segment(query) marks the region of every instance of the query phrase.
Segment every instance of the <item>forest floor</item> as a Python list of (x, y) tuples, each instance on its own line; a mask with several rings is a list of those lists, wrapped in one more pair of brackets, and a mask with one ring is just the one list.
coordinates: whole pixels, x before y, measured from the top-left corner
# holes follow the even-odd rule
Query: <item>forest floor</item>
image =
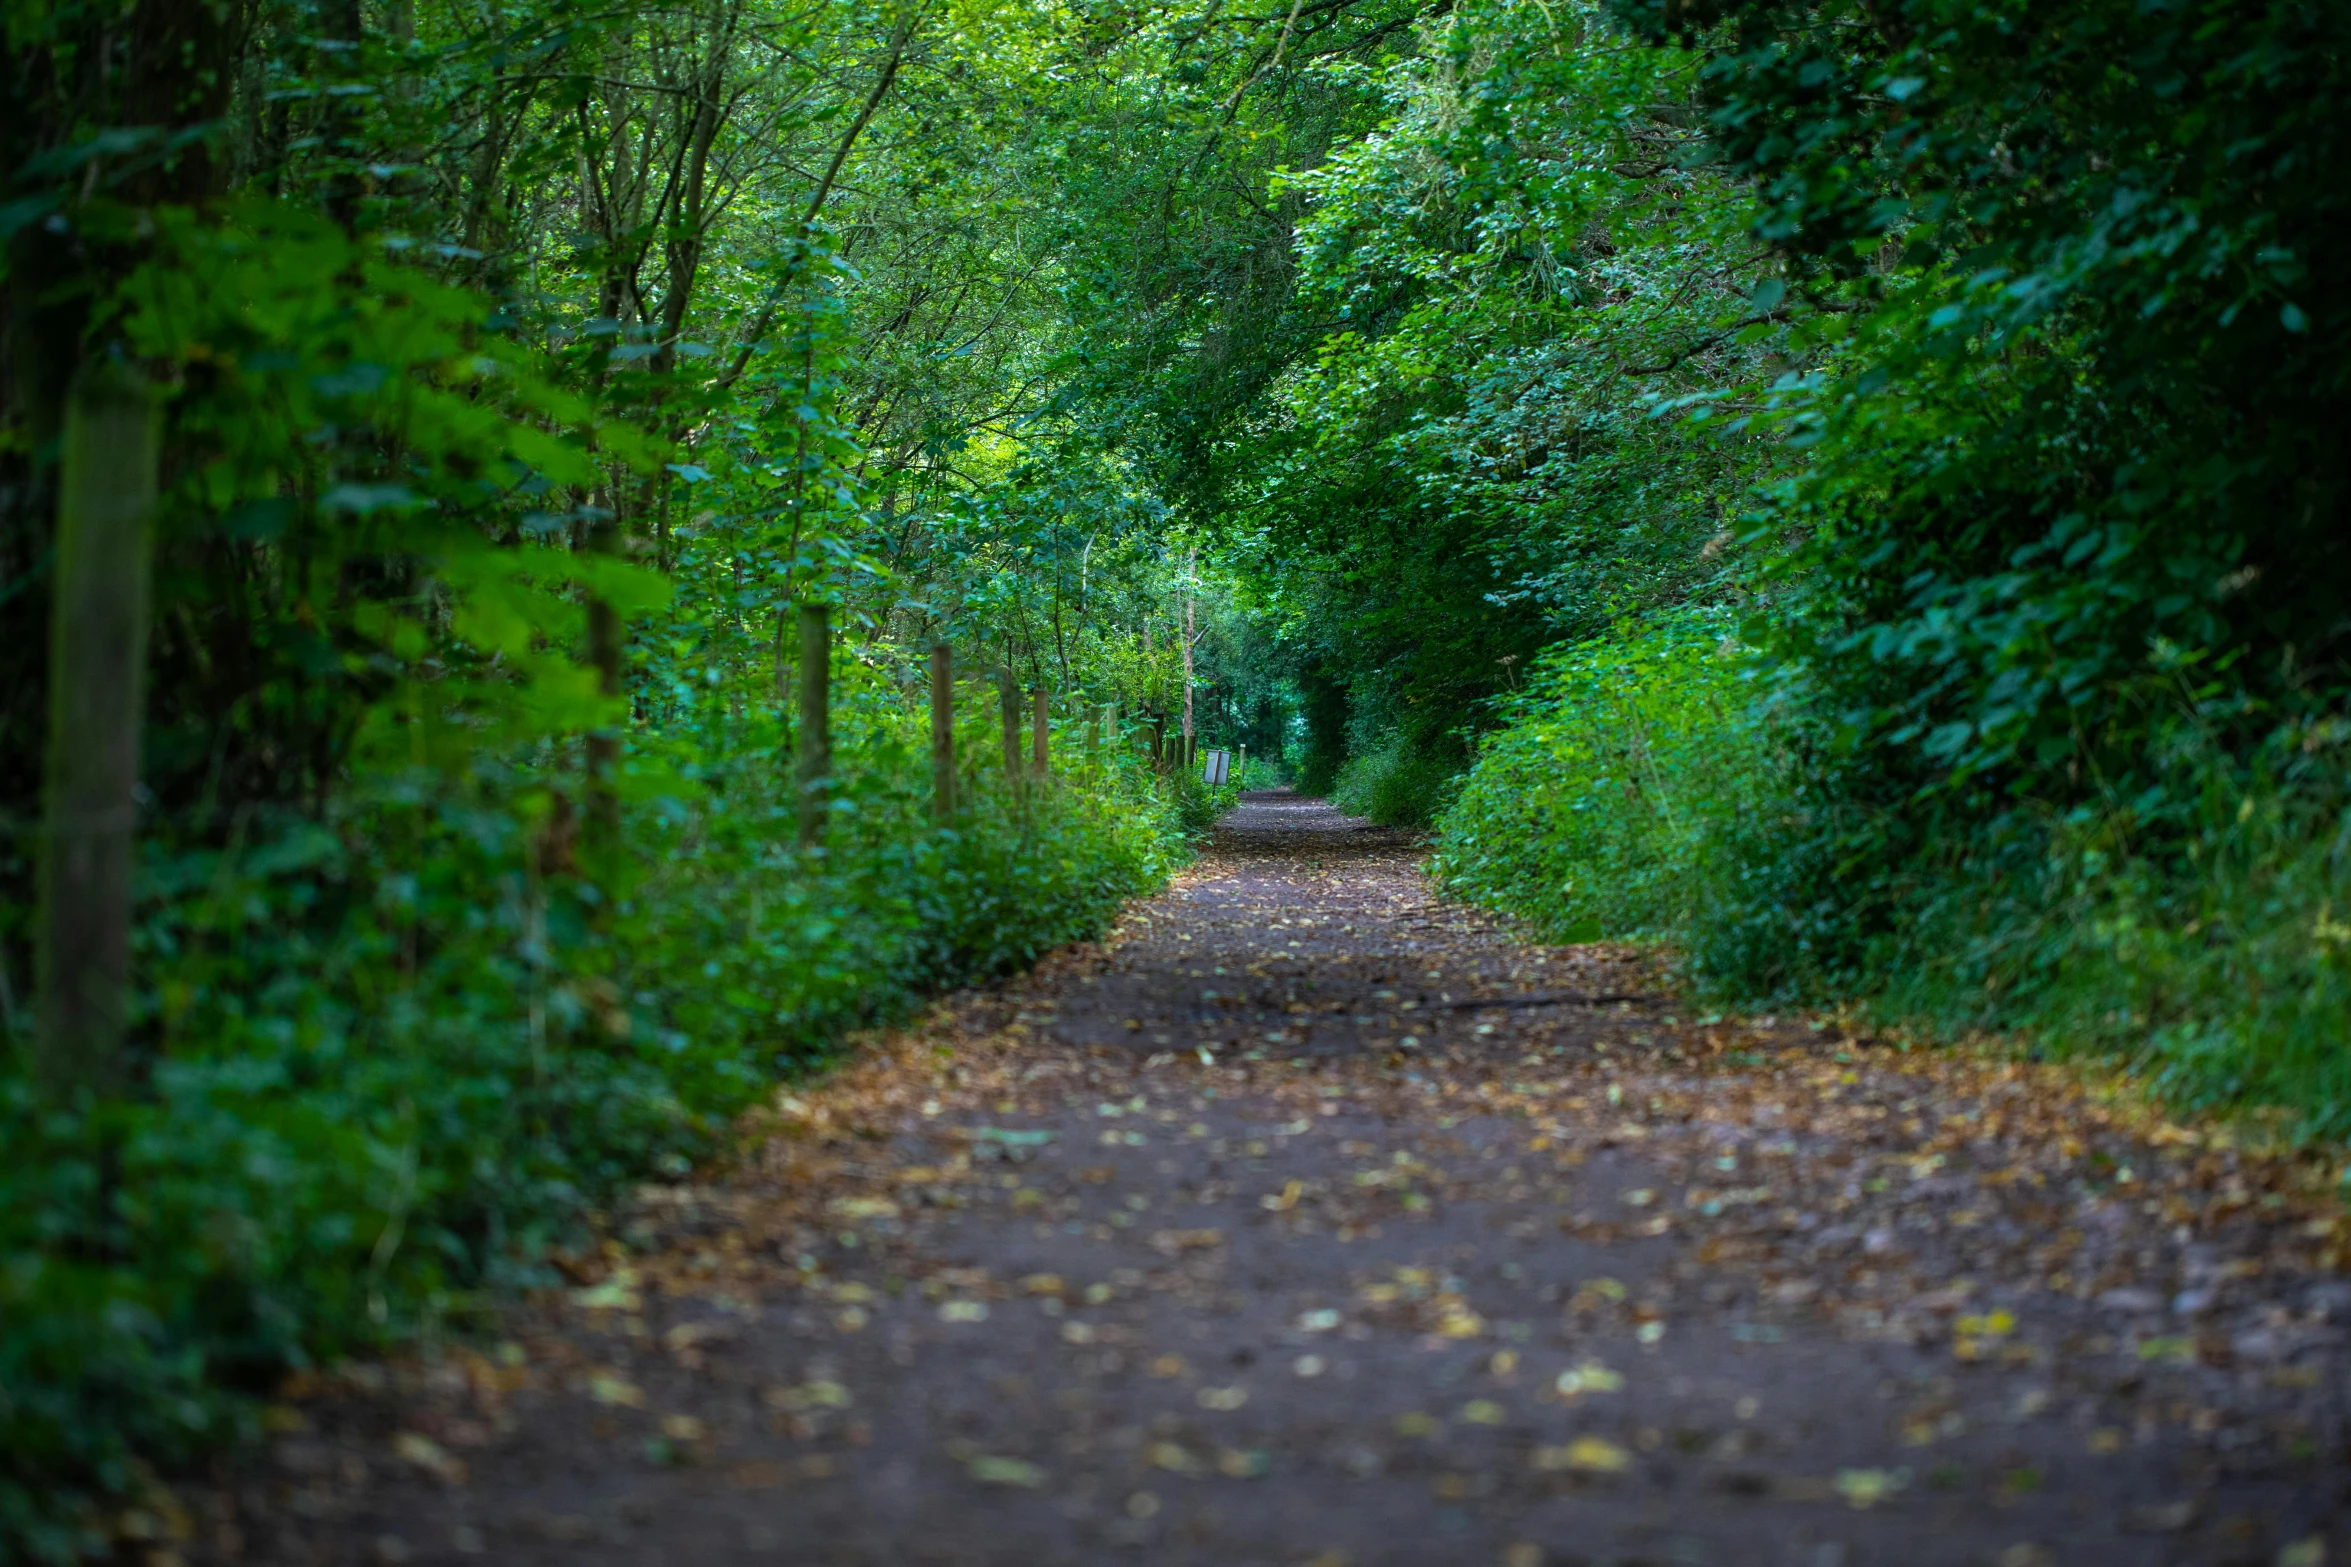
[(512, 1312), (500, 1341), (308, 1380), (272, 1410), (274, 1450), (196, 1514), (188, 1557), (276, 1563), (889, 1564), (1217, 1563), (1219, 1567), (1991, 1564), (2342, 1564), (2346, 1539), (2346, 1241), (2312, 1164), (2240, 1149), (2224, 1129), (2173, 1126), (2071, 1072), (1976, 1052), (1906, 1052), (1819, 1020), (1697, 1017), (1624, 948), (1536, 946), (1432, 893), (1415, 844), (1289, 794), (1256, 794), (1223, 824), (1207, 856), (1098, 945), (1064, 952), (1003, 988), (966, 993), (776, 1102), (741, 1160), (692, 1184), (643, 1191), (565, 1289)]

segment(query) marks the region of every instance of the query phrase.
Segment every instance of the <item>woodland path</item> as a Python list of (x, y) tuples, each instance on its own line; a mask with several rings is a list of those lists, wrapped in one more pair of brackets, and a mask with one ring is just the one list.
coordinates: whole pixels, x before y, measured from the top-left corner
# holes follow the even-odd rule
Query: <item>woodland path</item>
[(1251, 795), (1204, 858), (1099, 946), (1068, 951), (999, 990), (964, 994), (781, 1105), (755, 1154), (709, 1183), (646, 1191), (568, 1290), (515, 1313), (501, 1348), (320, 1381), (281, 1407), (272, 1461), (220, 1497), (191, 1554), (277, 1563), (798, 1564), (881, 1567), (1139, 1562), (1258, 1566), (1709, 1564), (1808, 1567), (2345, 1562), (2346, 1364), (2340, 1246), (2304, 1169), (2095, 1101), (2057, 1070), (1956, 1053), (1907, 1054), (1807, 1021), (1693, 1019), (1618, 948), (1538, 948), (1431, 894), (1412, 843), (1286, 794)]

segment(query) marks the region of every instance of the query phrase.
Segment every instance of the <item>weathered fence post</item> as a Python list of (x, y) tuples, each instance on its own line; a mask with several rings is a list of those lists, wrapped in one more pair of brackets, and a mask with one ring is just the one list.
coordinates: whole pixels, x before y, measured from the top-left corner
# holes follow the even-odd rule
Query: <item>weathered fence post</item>
[(947, 641), (935, 642), (930, 652), (930, 722), (934, 818), (944, 822), (954, 811), (954, 705), (952, 653)]
[(53, 583), (44, 820), (38, 847), (36, 954), (38, 1057), (45, 1088), (61, 1099), (79, 1087), (103, 1092), (114, 1077), (125, 1014), (152, 537), (160, 458), (159, 407), (152, 391), (129, 371), (94, 364), (76, 379), (66, 411)]
[(1042, 779), (1049, 775), (1049, 694), (1045, 688), (1039, 686), (1032, 694), (1032, 768), (1037, 778)]
[(1008, 782), (1017, 786), (1020, 778), (1020, 720), (1018, 687), (1013, 671), (1007, 668), (999, 672), (1003, 760)]
[(1245, 744), (1239, 747), (1233, 772), (1232, 779), (1236, 786), (1246, 787), (1244, 781), (1247, 757), (1247, 749)]
[(810, 603), (800, 607), (800, 702), (797, 775), (799, 841), (804, 848), (820, 842), (828, 809), (832, 766), (829, 730), (829, 681), (830, 647), (829, 606)]

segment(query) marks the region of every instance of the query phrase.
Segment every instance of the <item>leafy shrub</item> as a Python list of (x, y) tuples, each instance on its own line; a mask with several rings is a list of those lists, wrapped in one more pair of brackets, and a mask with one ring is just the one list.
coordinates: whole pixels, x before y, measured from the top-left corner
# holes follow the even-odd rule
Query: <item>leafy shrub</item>
[(1460, 787), (1462, 768), (1435, 750), (1415, 745), (1401, 733), (1392, 735), (1373, 750), (1351, 757), (1337, 773), (1329, 793), (1333, 804), (1350, 815), (1367, 818), (1384, 826), (1423, 828), (1431, 824)]
[(2205, 726), (2188, 719), (2160, 731), (2150, 759), (2168, 786), (2095, 810), (2017, 812), (1970, 850), (1927, 860), (1910, 939), (1888, 946), (1871, 986), (1878, 1010), (1950, 1033), (1981, 1027), (2021, 1029), (2050, 1049), (2114, 1055), (2144, 1070), (2153, 1086), (2178, 1104), (2287, 1106), (2302, 1134), (2342, 1138), (2351, 1128), (2351, 928), (2340, 916), (2351, 881), (2351, 797), (2335, 759), (2346, 728), (2339, 721), (2292, 724), (2250, 755), (2232, 754)]
[(1194, 768), (1178, 768), (1163, 786), (1184, 832), (1194, 838), (1203, 836), (1213, 824), (1238, 805), (1241, 788), (1236, 782), (1213, 787), (1208, 785), (1201, 771)]
[(1663, 620), (1652, 628), (1558, 650), (1544, 659), (1504, 728), (1489, 737), (1458, 795), (1438, 819), (1437, 873), (1452, 890), (1526, 918), (1560, 939), (1664, 937), (1684, 932), (1697, 905), (1710, 842), (1755, 802), (1770, 769), (1762, 721), (1750, 707), (1749, 659), (1728, 642), (1721, 618), (1694, 613)]

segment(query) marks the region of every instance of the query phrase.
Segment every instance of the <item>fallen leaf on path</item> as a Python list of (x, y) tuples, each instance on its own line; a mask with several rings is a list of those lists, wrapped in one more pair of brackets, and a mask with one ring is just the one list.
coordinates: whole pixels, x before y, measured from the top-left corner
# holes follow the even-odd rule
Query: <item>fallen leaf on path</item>
[(639, 1388), (616, 1373), (608, 1371), (591, 1372), (587, 1385), (589, 1396), (600, 1404), (638, 1408), (643, 1406), (644, 1396)]
[(846, 1409), (852, 1405), (853, 1398), (849, 1390), (840, 1383), (823, 1379), (817, 1379), (796, 1387), (777, 1387), (768, 1389), (763, 1397), (769, 1406), (797, 1410), (816, 1408)]
[(642, 1298), (639, 1290), (640, 1276), (633, 1268), (619, 1268), (600, 1284), (571, 1292), (574, 1304), (584, 1309), (635, 1312), (642, 1308)]
[(1625, 1382), (1622, 1375), (1595, 1361), (1587, 1361), (1558, 1375), (1554, 1387), (1563, 1396), (1573, 1398), (1585, 1393), (1609, 1393), (1619, 1391)]
[(1889, 1471), (1878, 1469), (1849, 1469), (1838, 1472), (1834, 1483), (1836, 1491), (1856, 1510), (1868, 1509), (1905, 1489), (1910, 1482), (1910, 1472), (1906, 1470)]
[(402, 1432), (394, 1439), (393, 1448), (396, 1455), (405, 1461), (432, 1474), (446, 1484), (459, 1485), (465, 1483), (468, 1466), (430, 1438), (415, 1432)]
[(1030, 1462), (1010, 1457), (979, 1455), (970, 1459), (965, 1467), (972, 1478), (983, 1483), (1034, 1489), (1042, 1486), (1049, 1477), (1042, 1468)]
[(1597, 1436), (1583, 1436), (1563, 1445), (1537, 1447), (1533, 1456), (1534, 1468), (1546, 1471), (1576, 1471), (1613, 1474), (1629, 1469), (1632, 1459), (1630, 1453), (1620, 1446)]
[(1485, 1331), (1485, 1320), (1457, 1298), (1440, 1298), (1437, 1331), (1444, 1337), (1456, 1339), (1476, 1338)]
[(1184, 1251), (1213, 1248), (1223, 1244), (1222, 1232), (1216, 1229), (1197, 1229), (1184, 1231), (1164, 1230), (1154, 1232), (1151, 1242), (1154, 1249), (1170, 1256)]

